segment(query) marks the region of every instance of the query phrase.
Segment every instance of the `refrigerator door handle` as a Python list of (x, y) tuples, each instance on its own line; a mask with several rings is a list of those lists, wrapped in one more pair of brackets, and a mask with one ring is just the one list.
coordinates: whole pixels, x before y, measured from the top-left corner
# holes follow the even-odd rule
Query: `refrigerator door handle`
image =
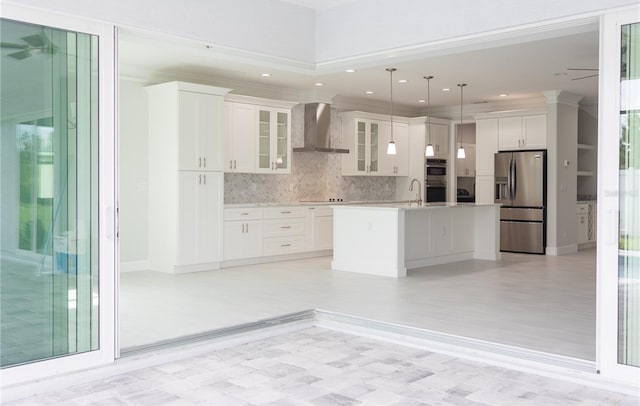
[(509, 159), (509, 173), (507, 176), (507, 190), (509, 193), (509, 200), (513, 200), (514, 195), (513, 190), (513, 159)]
[(517, 163), (515, 159), (513, 160), (512, 175), (511, 173), (512, 182), (512, 200), (515, 200), (517, 192)]

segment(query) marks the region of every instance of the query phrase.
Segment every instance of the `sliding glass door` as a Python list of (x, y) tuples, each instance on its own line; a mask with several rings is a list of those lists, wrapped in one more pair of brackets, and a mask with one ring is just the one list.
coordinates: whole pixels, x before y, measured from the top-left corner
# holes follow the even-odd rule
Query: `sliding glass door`
[(619, 227), (618, 312), (618, 363), (640, 368), (640, 23), (622, 24), (621, 31), (620, 124), (620, 158)]
[(640, 30), (639, 9), (609, 14), (604, 17), (601, 29), (601, 64), (603, 76), (600, 84), (599, 179), (618, 179), (618, 182), (599, 182), (598, 198), (599, 202), (598, 215), (600, 220), (598, 242), (598, 365), (602, 374), (608, 377), (636, 383), (640, 380)]
[(98, 143), (99, 115), (98, 36), (64, 30), (2, 18), (0, 22), (1, 51), (0, 60), (1, 183), (0, 224), (0, 367), (6, 368), (63, 356), (97, 350), (99, 346), (99, 316)]

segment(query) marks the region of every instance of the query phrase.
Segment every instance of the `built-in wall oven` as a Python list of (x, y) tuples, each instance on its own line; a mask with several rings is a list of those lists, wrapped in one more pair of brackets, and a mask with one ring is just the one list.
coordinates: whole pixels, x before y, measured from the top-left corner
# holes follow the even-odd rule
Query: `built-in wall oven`
[(426, 160), (425, 171), (425, 202), (446, 202), (447, 167), (447, 160), (445, 159), (430, 158)]

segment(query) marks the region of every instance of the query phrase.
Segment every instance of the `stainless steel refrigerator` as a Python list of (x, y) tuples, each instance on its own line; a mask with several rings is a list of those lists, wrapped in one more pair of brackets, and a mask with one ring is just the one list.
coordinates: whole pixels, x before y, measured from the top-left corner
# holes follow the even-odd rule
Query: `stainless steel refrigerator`
[(534, 151), (500, 152), (495, 154), (495, 202), (502, 204), (500, 212), (500, 251), (544, 254), (546, 245), (546, 151), (542, 150)]

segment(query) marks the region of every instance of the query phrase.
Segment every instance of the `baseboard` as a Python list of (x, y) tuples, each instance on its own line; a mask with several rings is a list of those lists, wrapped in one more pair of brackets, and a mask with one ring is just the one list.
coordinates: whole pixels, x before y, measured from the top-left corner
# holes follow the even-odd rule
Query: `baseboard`
[(120, 272), (130, 272), (141, 271), (150, 269), (150, 264), (148, 260), (142, 260), (140, 261), (128, 261), (120, 263)]
[(597, 242), (596, 241), (593, 241), (589, 242), (578, 244), (578, 250), (593, 248), (597, 246)]
[(578, 245), (576, 244), (570, 244), (572, 245), (568, 245), (559, 247), (546, 247), (546, 255), (556, 256), (572, 254), (577, 252), (578, 250)]
[(173, 270), (173, 274), (178, 274), (196, 272), (202, 272), (220, 269), (221, 267), (221, 262), (211, 262), (209, 263), (205, 263), (189, 265), (174, 265)]
[(242, 266), (276, 262), (294, 260), (307, 259), (319, 257), (330, 256), (334, 253), (332, 249), (323, 250), (291, 254), (271, 256), (267, 256), (224, 261), (221, 264), (221, 268), (235, 267)]
[(441, 256), (428, 258), (424, 258), (413, 260), (406, 260), (406, 268), (410, 270), (429, 266), (438, 265), (449, 263), (462, 261), (474, 259), (474, 252), (467, 252)]

